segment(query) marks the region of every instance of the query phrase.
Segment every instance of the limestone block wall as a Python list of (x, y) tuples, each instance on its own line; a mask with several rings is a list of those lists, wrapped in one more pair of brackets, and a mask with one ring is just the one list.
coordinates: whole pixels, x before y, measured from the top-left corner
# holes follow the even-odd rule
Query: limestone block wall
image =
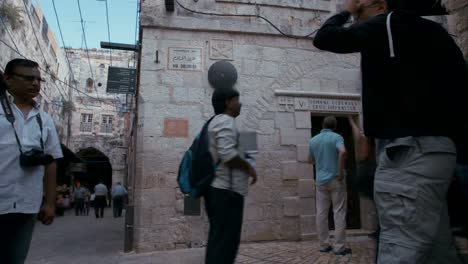
[[(135, 56), (133, 52), (117, 51), (112, 51), (112, 60), (108, 50), (93, 49), (88, 51), (81, 49), (67, 49), (68, 55), (70, 59), (75, 80), (77, 90), (73, 90), (72, 96), (76, 110), (72, 113), (70, 149), (74, 151), (78, 151), (83, 148), (94, 147), (107, 155), (111, 163), (113, 170), (113, 182), (123, 182), (126, 175), (126, 160), (128, 141), (129, 140), (128, 133), (130, 129), (130, 122), (131, 108), (133, 104), (133, 98), (131, 95), (106, 93), (108, 72), (109, 66), (129, 68), (135, 67)], [(81, 114), (93, 114), (92, 130), (89, 132), (84, 132), (80, 131)], [(113, 116), (113, 128), (112, 133), (102, 133), (101, 129), (102, 117), (104, 115)], [(92, 79), (93, 83), (90, 88), (87, 82), (88, 79)]]
[(457, 35), (455, 39), (464, 53), (465, 59), (468, 59), (468, 2), (464, 0), (443, 0), (443, 2), (450, 13), (448, 21), (449, 27), (449, 31), (455, 35)]
[[(9, 23), (7, 16), (0, 19), (0, 38), (3, 42), (0, 42), (0, 70), (3, 72), (7, 62), (15, 58), (25, 58), (38, 62), (41, 68), (41, 75), (46, 81), (41, 87), (40, 95), (35, 99), (41, 104), (41, 108), (52, 116), (61, 140), (65, 144), (67, 135), (67, 124), (68, 117), (63, 110), (63, 102), (69, 100), (69, 85), (71, 78), (70, 71), (65, 57), (65, 53), (59, 46), (54, 35), (47, 27), (47, 20), (52, 18), (45, 18), (41, 10), (39, 3), (32, 3), (32, 1), (14, 0), (4, 0), (1, 5), (11, 5), (16, 7), (20, 11), (19, 16), (22, 23), (15, 26)], [(31, 19), (29, 21), (28, 13)]]
[[(299, 41), (273, 36), (249, 35), (217, 32), (187, 31), (153, 28), (144, 28), (140, 87), (138, 111), (139, 111), (136, 168), (136, 226), (135, 230), (136, 250), (141, 251), (161, 250), (204, 245), (208, 228), (206, 216), (183, 216), (183, 196), (177, 187), (176, 176), (180, 159), (184, 151), (188, 148), (204, 122), (213, 114), (211, 103), (212, 90), (207, 79), (208, 68), (217, 60), (212, 58), (214, 42), (222, 40), (232, 44), (232, 56), (229, 61), (236, 66), (239, 76), (236, 88), (241, 92), (242, 112), (238, 119), (239, 130), (257, 132), (258, 150), (257, 161), (258, 183), (250, 189), (246, 202), (242, 237), (243, 241), (296, 240), (315, 233), (315, 189), (311, 165), (307, 163), (307, 144), (311, 134), (311, 122), (310, 111), (297, 111), (285, 112), (274, 93), (276, 89), (312, 92), (359, 93), (359, 60), (357, 55), (336, 55), (315, 50), (310, 40)], [(171, 47), (201, 49), (201, 68), (197, 71), (169, 70), (169, 51)], [(166, 120), (180, 120), (189, 122), (187, 138), (164, 135)], [(159, 62), (155, 62), (157, 50)]]

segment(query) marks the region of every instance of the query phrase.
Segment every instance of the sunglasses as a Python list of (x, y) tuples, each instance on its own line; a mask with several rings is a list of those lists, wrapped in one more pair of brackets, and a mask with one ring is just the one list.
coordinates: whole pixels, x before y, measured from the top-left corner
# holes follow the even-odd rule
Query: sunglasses
[(45, 78), (44, 80), (43, 78), (29, 75), (25, 75), (16, 73), (13, 73), (11, 74), (19, 77), (27, 81), (32, 82), (35, 80), (36, 80), (40, 83), (44, 83), (45, 82)]

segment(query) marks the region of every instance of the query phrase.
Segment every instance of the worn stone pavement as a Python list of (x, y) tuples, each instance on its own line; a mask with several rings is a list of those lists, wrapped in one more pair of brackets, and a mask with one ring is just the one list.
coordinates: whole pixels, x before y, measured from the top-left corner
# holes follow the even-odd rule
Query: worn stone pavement
[[(105, 219), (95, 219), (93, 215), (85, 216), (74, 216), (70, 210), (64, 217), (58, 217), (52, 226), (44, 226), (38, 222), (36, 227), (28, 258), (26, 264), (44, 264), (49, 263), (72, 264), (154, 264), (203, 264), (204, 248), (198, 248), (140, 254), (131, 253), (127, 254), (123, 253), (123, 235), (124, 223), (123, 218), (112, 219), (111, 211), (107, 209)], [(237, 260), (238, 264), (275, 264), (284, 263), (297, 264), (301, 263), (330, 264), (339, 264), (343, 263), (362, 264), (374, 263), (374, 243), (366, 237), (351, 237), (349, 245), (353, 251), (352, 255), (341, 257), (318, 252), (318, 245), (315, 241), (295, 242), (282, 242), (250, 243), (242, 244)]]

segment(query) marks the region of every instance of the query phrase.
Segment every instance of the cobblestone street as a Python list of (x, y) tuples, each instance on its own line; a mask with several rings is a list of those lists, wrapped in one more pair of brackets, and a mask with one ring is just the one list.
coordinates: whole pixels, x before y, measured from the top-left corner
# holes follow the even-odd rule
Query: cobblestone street
[[(86, 216), (74, 216), (70, 211), (63, 217), (57, 218), (52, 226), (44, 226), (38, 223), (35, 230), (27, 264), (46, 264), (50, 263), (83, 264), (91, 263), (102, 264), (114, 264), (118, 263), (127, 264), (203, 264), (204, 248), (187, 249), (140, 254), (123, 254), (123, 229), (124, 223), (123, 218), (112, 219), (111, 211), (107, 209), (105, 219), (95, 219), (93, 214)], [(318, 253), (318, 245), (315, 241), (295, 242), (275, 242), (242, 244), (237, 260), (238, 264), (274, 264), (287, 263), (293, 264), (306, 263), (323, 264), (327, 263), (339, 264), (343, 263), (364, 264), (373, 263), (374, 243), (365, 237), (351, 237), (349, 245), (353, 251), (352, 255), (337, 257), (332, 254)]]

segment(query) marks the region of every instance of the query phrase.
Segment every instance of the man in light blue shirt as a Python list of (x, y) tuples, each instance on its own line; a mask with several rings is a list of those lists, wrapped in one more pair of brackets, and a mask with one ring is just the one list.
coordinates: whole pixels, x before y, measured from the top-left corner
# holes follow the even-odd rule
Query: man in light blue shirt
[(124, 186), (121, 185), (121, 182), (117, 182), (117, 185), (112, 188), (112, 192), (113, 206), (113, 214), (114, 218), (119, 217), (121, 217), (123, 208), (124, 201), (127, 194), (127, 191)]
[[(316, 208), (317, 212), (316, 217), (317, 229), (321, 247), (319, 252), (329, 252), (333, 249), (336, 255), (345, 255), (351, 253), (351, 249), (345, 247), (345, 242), (347, 197), (346, 186), (344, 178), (344, 164), (346, 152), (343, 137), (335, 132), (337, 122), (336, 118), (332, 116), (327, 116), (323, 122), (323, 130), (317, 135), (312, 138), (309, 143), (309, 155), (310, 162), (315, 163), (316, 171)], [(329, 241), (328, 214), (331, 202), (333, 206), (335, 229), (335, 241), (334, 248), (332, 248)]]

